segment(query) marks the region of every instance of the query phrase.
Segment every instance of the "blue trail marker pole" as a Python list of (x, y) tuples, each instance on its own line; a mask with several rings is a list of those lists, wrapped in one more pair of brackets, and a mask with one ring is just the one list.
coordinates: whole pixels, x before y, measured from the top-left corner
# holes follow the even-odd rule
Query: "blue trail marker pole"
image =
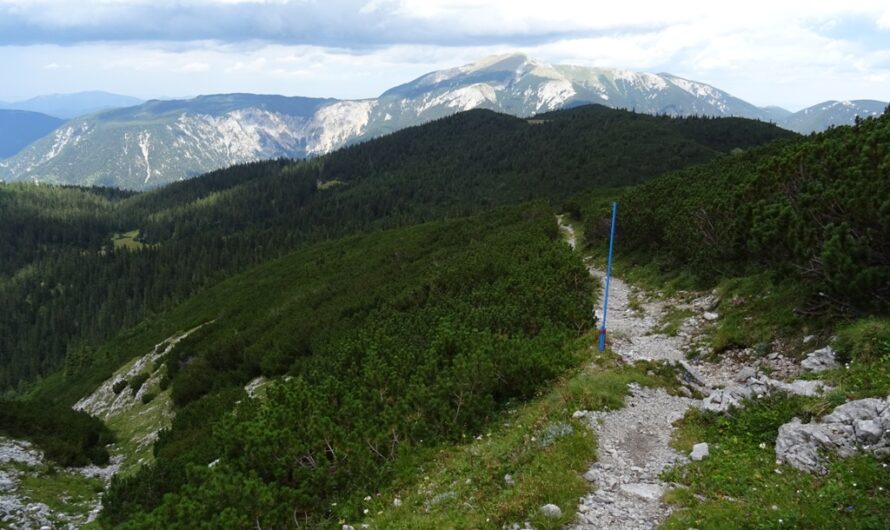
[(600, 352), (604, 352), (606, 345), (606, 321), (608, 304), (610, 281), (611, 277), (613, 249), (615, 234), (615, 230), (617, 207), (617, 202), (612, 202), (612, 220), (611, 224), (609, 248), (606, 281), (604, 291), (604, 299), (602, 323), (599, 336), (599, 348)]

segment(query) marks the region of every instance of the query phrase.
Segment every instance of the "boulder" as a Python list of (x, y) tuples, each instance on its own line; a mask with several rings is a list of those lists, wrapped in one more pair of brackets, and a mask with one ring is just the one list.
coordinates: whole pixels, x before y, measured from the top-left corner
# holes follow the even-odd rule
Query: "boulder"
[(706, 443), (698, 443), (695, 444), (691, 453), (690, 454), (690, 458), (694, 461), (700, 461), (709, 456), (709, 445)]
[(11, 491), (15, 490), (17, 486), (17, 482), (14, 477), (9, 474), (5, 471), (0, 471), (0, 493)]
[(546, 504), (540, 508), (540, 511), (545, 517), (555, 519), (562, 517), (562, 512), (558, 505), (552, 504)]
[(749, 378), (756, 377), (757, 373), (756, 368), (750, 366), (746, 366), (737, 373), (735, 377), (735, 381), (742, 383), (746, 382)]
[(840, 366), (836, 359), (836, 354), (830, 346), (829, 346), (810, 352), (801, 363), (801, 366), (804, 370), (812, 372), (820, 372), (831, 369), (837, 368)]
[(827, 471), (821, 453), (828, 451), (836, 452), (840, 457), (848, 457), (859, 452), (866, 452), (877, 455), (886, 455), (890, 450), (890, 397), (883, 399), (871, 398), (848, 402), (838, 407), (819, 421), (805, 424), (796, 418), (780, 427), (776, 443), (776, 456), (778, 461), (804, 471), (823, 474)]

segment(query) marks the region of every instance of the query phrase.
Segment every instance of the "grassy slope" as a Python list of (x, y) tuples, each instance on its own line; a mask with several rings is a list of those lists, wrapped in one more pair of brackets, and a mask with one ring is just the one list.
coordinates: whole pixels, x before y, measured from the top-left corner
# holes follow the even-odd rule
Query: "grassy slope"
[[(584, 363), (562, 377), (535, 399), (507, 410), (493, 422), (491, 429), (461, 444), (445, 447), (417, 473), (403, 478), (395, 487), (368, 501), (369, 516), (359, 522), (376, 528), (409, 529), (458, 529), (473, 528), (498, 529), (510, 524), (530, 521), (535, 529), (558, 529), (574, 520), (578, 499), (590, 490), (590, 484), (581, 476), (596, 458), (596, 439), (583, 420), (572, 419), (573, 412), (580, 410), (594, 411), (622, 408), (629, 383), (670, 387), (675, 385), (674, 373), (669, 368), (649, 362), (631, 366), (618, 363), (611, 352), (599, 353), (593, 345), (597, 337), (591, 333), (580, 339), (575, 346), (585, 352)], [(543, 517), (538, 509), (548, 502), (560, 506), (563, 516), (554, 519)], [(507, 474), (512, 475), (513, 485), (504, 480)], [(394, 505), (395, 498), (401, 501), (399, 506)]]

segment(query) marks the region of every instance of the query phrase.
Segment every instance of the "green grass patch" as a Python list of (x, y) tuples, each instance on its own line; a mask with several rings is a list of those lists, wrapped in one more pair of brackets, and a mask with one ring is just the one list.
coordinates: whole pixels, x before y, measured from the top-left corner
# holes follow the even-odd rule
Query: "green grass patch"
[(345, 184), (342, 180), (333, 179), (332, 180), (324, 181), (317, 183), (317, 190), (326, 190), (338, 186)]
[(687, 319), (695, 314), (694, 310), (672, 306), (667, 308), (661, 319), (660, 325), (657, 329), (657, 332), (672, 337), (676, 336), (683, 324)]
[(120, 249), (124, 248), (132, 250), (137, 250), (143, 248), (144, 244), (137, 239), (139, 236), (140, 231), (138, 229), (116, 234), (111, 238), (115, 249)]
[(836, 389), (825, 398), (823, 408), (832, 408), (849, 399), (861, 399), (871, 397), (881, 398), (890, 395), (890, 320), (870, 317), (849, 323), (838, 330), (837, 339), (834, 344), (838, 360), (844, 364), (840, 368), (820, 373), (817, 376)]
[(89, 512), (98, 493), (103, 491), (104, 485), (101, 479), (95, 478), (88, 478), (75, 473), (48, 469), (39, 473), (29, 472), (21, 476), (17, 494), (27, 498), (32, 502), (44, 503), (55, 512), (61, 512), (72, 515), (85, 515)]
[(866, 362), (878, 360), (890, 355), (890, 319), (871, 317), (856, 321), (842, 328), (838, 332), (835, 348), (838, 353), (838, 361), (847, 362), (854, 360)]
[(765, 273), (730, 279), (721, 282), (717, 289), (721, 301), (718, 311), (720, 318), (711, 338), (712, 349), (718, 353), (730, 349), (742, 347), (752, 347), (762, 354), (770, 353), (770, 345), (775, 337), (794, 335), (804, 328), (804, 322), (794, 310), (803, 304), (800, 287), (792, 282), (786, 282)]
[(681, 421), (675, 434), (674, 444), (680, 451), (688, 451), (694, 443), (705, 441), (710, 444), (710, 456), (704, 460), (670, 470), (664, 474), (664, 479), (682, 484), (686, 488), (669, 492), (665, 498), (680, 508), (663, 524), (665, 529), (708, 528), (885, 528), (890, 507), (890, 477), (884, 463), (875, 457), (863, 456), (831, 461), (828, 474), (822, 477), (801, 472), (775, 462), (774, 445), (779, 426), (796, 416), (806, 419), (813, 416), (813, 400), (776, 396), (749, 403), (747, 408), (725, 415), (693, 410)]
[(637, 316), (641, 316), (645, 313), (645, 309), (643, 305), (643, 300), (639, 291), (633, 289), (628, 296), (628, 306)]
[(144, 443), (145, 437), (161, 428), (169, 426), (172, 418), (172, 403), (169, 390), (162, 392), (154, 386), (149, 393), (154, 394), (153, 398), (147, 403), (140, 399), (135, 401), (132, 406), (106, 419), (106, 424), (114, 431), (118, 441), (112, 448), (112, 452), (123, 455), (123, 462), (119, 473), (123, 476), (131, 475), (142, 466), (154, 460), (153, 449), (153, 443)]

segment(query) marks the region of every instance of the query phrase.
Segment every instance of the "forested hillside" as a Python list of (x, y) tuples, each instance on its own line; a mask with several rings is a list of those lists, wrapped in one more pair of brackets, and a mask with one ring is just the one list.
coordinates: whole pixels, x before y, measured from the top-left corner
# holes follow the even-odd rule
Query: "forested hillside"
[(469, 214), (501, 204), (513, 204), (538, 198), (559, 202), (577, 192), (597, 187), (634, 184), (671, 170), (719, 157), (722, 153), (793, 135), (774, 126), (742, 119), (666, 118), (590, 106), (546, 114), (529, 121), (484, 111), (467, 112), (304, 162), (282, 160), (241, 165), (133, 197), (115, 191), (10, 185), (0, 186), (2, 244), (7, 246), (0, 272), (0, 388), (12, 389), (63, 367), (69, 376), (90, 369), (93, 346), (154, 313), (169, 308), (227, 276), (310, 243), (356, 233)]
[[(171, 430), (163, 434), (155, 450), (156, 462), (132, 477), (117, 481), (105, 498), (104, 521), (134, 528), (163, 528), (291, 526), (295, 512), (308, 527), (338, 515), (355, 515), (361, 497), (383, 486), (389, 478), (439, 443), (479, 431), (506, 400), (531, 396), (541, 384), (577, 361), (567, 343), (594, 323), (590, 279), (582, 263), (559, 241), (551, 209), (540, 204), (504, 209), (466, 219), (430, 223), (312, 246), (224, 281), (136, 331), (102, 348), (96, 355), (118, 358), (180, 330), (207, 323), (163, 359), (167, 375), (158, 392), (170, 392), (178, 411)], [(268, 387), (265, 399), (245, 400), (244, 384), (260, 375), (287, 378)]]
[[(797, 309), (807, 315), (853, 315), (890, 312), (890, 160), (890, 111), (880, 117), (860, 120), (853, 127), (838, 127), (810, 137), (803, 142), (779, 143), (670, 174), (629, 190), (618, 199), (621, 203), (620, 241), (625, 251), (635, 251), (658, 259), (665, 270), (685, 270), (709, 281), (766, 270), (783, 283), (796, 285), (806, 302)], [(602, 236), (602, 216), (591, 216), (587, 235), (594, 240)]]

